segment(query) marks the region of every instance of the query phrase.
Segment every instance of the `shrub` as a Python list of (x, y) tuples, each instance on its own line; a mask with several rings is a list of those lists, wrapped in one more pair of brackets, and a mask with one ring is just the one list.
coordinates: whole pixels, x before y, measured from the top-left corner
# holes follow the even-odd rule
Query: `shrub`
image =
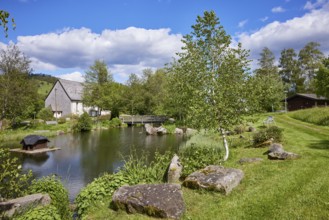
[(221, 159), (222, 157), (220, 148), (216, 147), (202, 146), (198, 146), (194, 145), (183, 149), (180, 153), (181, 159), (183, 166), (183, 171), (182, 176), (183, 178), (195, 171), (203, 168), (209, 165), (220, 165), (221, 163)]
[(97, 202), (103, 203), (106, 199), (107, 198), (111, 196), (117, 188), (124, 185), (129, 183), (128, 179), (121, 174), (122, 173), (118, 173), (116, 174), (105, 174), (101, 177), (97, 178), (91, 183), (81, 190), (77, 197), (76, 196), (75, 202), (77, 206), (77, 212), (80, 217), (87, 213), (88, 209)]
[(122, 121), (118, 118), (114, 118), (110, 120), (109, 125), (110, 128), (119, 127), (122, 125)]
[(77, 122), (73, 127), (73, 129), (75, 132), (86, 131), (90, 131), (92, 128), (92, 120), (88, 113), (86, 112), (84, 112), (79, 118)]
[(54, 220), (61, 220), (61, 217), (56, 207), (51, 205), (47, 205), (49, 206), (39, 206), (33, 209), (29, 210), (22, 215), (15, 217), (16, 220), (47, 220), (45, 219)]
[(15, 198), (24, 195), (27, 187), (30, 183), (32, 176), (32, 170), (25, 174), (22, 173), (22, 167), (18, 161), (17, 157), (11, 157), (8, 149), (0, 148), (0, 197), (7, 199), (11, 198)]
[(62, 124), (66, 123), (66, 118), (64, 117), (60, 117), (62, 118), (58, 118), (57, 122), (59, 123), (57, 124)]
[(52, 110), (49, 108), (42, 108), (37, 115), (38, 118), (43, 120), (46, 121), (52, 120), (54, 119)]
[(234, 130), (235, 134), (241, 134), (245, 132), (246, 130), (245, 126), (242, 124), (241, 125), (235, 126)]
[(61, 215), (61, 219), (71, 219), (71, 214), (69, 208), (69, 202), (68, 193), (67, 191), (59, 179), (54, 176), (47, 176), (49, 177), (44, 177), (38, 180), (33, 180), (31, 185), (29, 188), (29, 193), (48, 193), (51, 198), (51, 205), (55, 206), (60, 214)]
[(253, 137), (254, 143), (254, 145), (257, 145), (269, 140), (272, 138), (273, 138), (273, 142), (277, 142), (278, 143), (282, 142), (283, 138), (283, 129), (280, 128), (276, 126), (270, 126), (269, 128), (263, 129), (258, 132), (254, 133)]

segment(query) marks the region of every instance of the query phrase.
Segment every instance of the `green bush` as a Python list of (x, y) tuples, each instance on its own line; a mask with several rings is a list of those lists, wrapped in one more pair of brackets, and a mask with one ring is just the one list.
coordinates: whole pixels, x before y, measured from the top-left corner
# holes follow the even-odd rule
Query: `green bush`
[(37, 117), (37, 118), (41, 119), (45, 121), (49, 121), (54, 119), (54, 115), (51, 109), (49, 108), (43, 108), (38, 112)]
[(22, 215), (15, 217), (16, 220), (61, 220), (61, 216), (58, 212), (57, 208), (55, 206), (49, 205), (47, 206), (39, 206), (33, 209), (29, 210)]
[(161, 154), (158, 152), (155, 153), (154, 159), (151, 163), (149, 160), (148, 154), (144, 153), (139, 157), (136, 156), (136, 152), (131, 153), (123, 168), (119, 171), (128, 178), (131, 184), (146, 183), (154, 183), (158, 182), (158, 183), (163, 181), (164, 174), (166, 169), (170, 162), (173, 154), (169, 151), (164, 154)]
[(222, 157), (220, 148), (216, 147), (204, 146), (200, 146), (192, 145), (194, 146), (187, 147), (183, 149), (180, 153), (181, 160), (183, 167), (183, 171), (182, 176), (183, 178), (196, 171), (197, 170), (204, 168), (209, 165), (220, 165), (221, 163), (221, 159)]
[(76, 210), (79, 216), (82, 217), (87, 212), (89, 208), (97, 202), (98, 203), (102, 203), (109, 197), (113, 194), (115, 190), (121, 186), (125, 185), (129, 183), (128, 179), (120, 173), (116, 173), (118, 174), (105, 174), (101, 177), (97, 178), (91, 183), (81, 190), (75, 200), (75, 204), (77, 205), (77, 209)]
[(75, 132), (88, 131), (92, 130), (92, 124), (93, 122), (91, 118), (87, 112), (84, 112), (79, 118), (77, 122), (73, 127), (73, 129)]
[(48, 193), (51, 198), (51, 205), (55, 206), (60, 214), (62, 220), (71, 219), (71, 214), (69, 208), (69, 202), (68, 193), (67, 191), (59, 179), (54, 176), (47, 176), (49, 177), (44, 177), (38, 180), (33, 180), (31, 185), (28, 190), (30, 194), (37, 193)]
[(120, 127), (122, 125), (122, 121), (118, 118), (114, 118), (112, 119), (111, 119), (108, 126), (111, 128), (118, 127)]
[(280, 143), (282, 142), (283, 138), (283, 129), (280, 128), (276, 126), (270, 126), (270, 127), (263, 129), (253, 134), (254, 145), (258, 145), (264, 143), (264, 142), (269, 140), (272, 138), (273, 138), (273, 142)]
[(14, 198), (24, 195), (26, 188), (30, 185), (30, 181), (32, 177), (32, 170), (25, 174), (22, 173), (22, 167), (16, 157), (11, 157), (10, 153), (8, 149), (0, 148), (0, 197), (7, 199)]

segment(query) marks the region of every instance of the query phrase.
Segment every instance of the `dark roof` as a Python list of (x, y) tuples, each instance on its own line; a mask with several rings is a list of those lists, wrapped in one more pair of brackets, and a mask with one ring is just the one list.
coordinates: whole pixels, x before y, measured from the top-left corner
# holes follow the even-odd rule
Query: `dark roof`
[(286, 99), (289, 100), (297, 96), (303, 97), (314, 100), (329, 100), (329, 99), (326, 98), (322, 96), (318, 96), (315, 94), (314, 94), (298, 93)]
[(49, 141), (46, 137), (39, 135), (29, 135), (25, 137), (20, 143), (26, 145), (34, 145), (38, 143), (40, 141), (45, 142), (43, 141), (49, 142)]

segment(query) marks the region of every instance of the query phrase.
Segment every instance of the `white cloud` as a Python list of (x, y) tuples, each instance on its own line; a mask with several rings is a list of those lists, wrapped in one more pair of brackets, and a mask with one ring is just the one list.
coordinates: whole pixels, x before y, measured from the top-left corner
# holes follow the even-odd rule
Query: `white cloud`
[(74, 81), (80, 82), (84, 82), (85, 81), (83, 76), (81, 72), (77, 71), (74, 72), (70, 73), (69, 73), (58, 75), (55, 76), (62, 79), (64, 79)]
[(267, 21), (269, 18), (268, 16), (261, 18), (260, 20), (263, 22)]
[(312, 3), (311, 1), (307, 1), (307, 2), (304, 7), (305, 10), (313, 10), (317, 8), (319, 8), (323, 6), (328, 3), (328, 0), (317, 0), (316, 2)]
[(248, 21), (247, 18), (246, 20), (240, 21), (238, 25), (239, 28), (241, 28), (245, 26), (245, 25)]
[(280, 22), (276, 21), (268, 24), (254, 33), (243, 33), (237, 36), (237, 40), (246, 48), (251, 50), (251, 59), (258, 59), (261, 51), (264, 47), (267, 47), (273, 51), (278, 59), (281, 51), (285, 48), (294, 48), (297, 52), (309, 42), (314, 41), (321, 44), (320, 50), (326, 54), (329, 54), (329, 27), (329, 4), (325, 4), (323, 8), (306, 13), (304, 16), (291, 19), (284, 22)]
[[(41, 72), (44, 70), (65, 69), (65, 68), (78, 69), (86, 69), (93, 64), (96, 59), (104, 60), (109, 67), (119, 65), (123, 67), (127, 66), (129, 70), (131, 66), (142, 66), (146, 68), (160, 68), (170, 61), (173, 56), (179, 51), (182, 46), (182, 36), (179, 34), (171, 34), (169, 29), (147, 29), (132, 27), (120, 30), (104, 30), (101, 34), (93, 33), (89, 28), (72, 29), (66, 28), (58, 32), (31, 36), (21, 36), (17, 38), (17, 44), (24, 53), (32, 59), (32, 68)], [(113, 71), (114, 76), (117, 73)]]
[(272, 11), (274, 13), (280, 13), (285, 12), (285, 9), (283, 7), (279, 6), (277, 7), (272, 8), (271, 12)]

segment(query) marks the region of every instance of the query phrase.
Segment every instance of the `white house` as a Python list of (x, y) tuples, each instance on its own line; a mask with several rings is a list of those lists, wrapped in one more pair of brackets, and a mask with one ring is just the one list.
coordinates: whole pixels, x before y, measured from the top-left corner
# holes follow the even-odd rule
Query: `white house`
[[(95, 116), (99, 115), (98, 107), (92, 107), (84, 106), (82, 102), (82, 96), (84, 87), (83, 83), (67, 80), (62, 79), (58, 79), (50, 91), (48, 95), (45, 100), (45, 107), (51, 108), (54, 114), (54, 117), (58, 118), (63, 116), (72, 115), (70, 114), (80, 115), (84, 112), (88, 112), (91, 116)], [(101, 114), (102, 115), (110, 114), (110, 111), (102, 111)]]

